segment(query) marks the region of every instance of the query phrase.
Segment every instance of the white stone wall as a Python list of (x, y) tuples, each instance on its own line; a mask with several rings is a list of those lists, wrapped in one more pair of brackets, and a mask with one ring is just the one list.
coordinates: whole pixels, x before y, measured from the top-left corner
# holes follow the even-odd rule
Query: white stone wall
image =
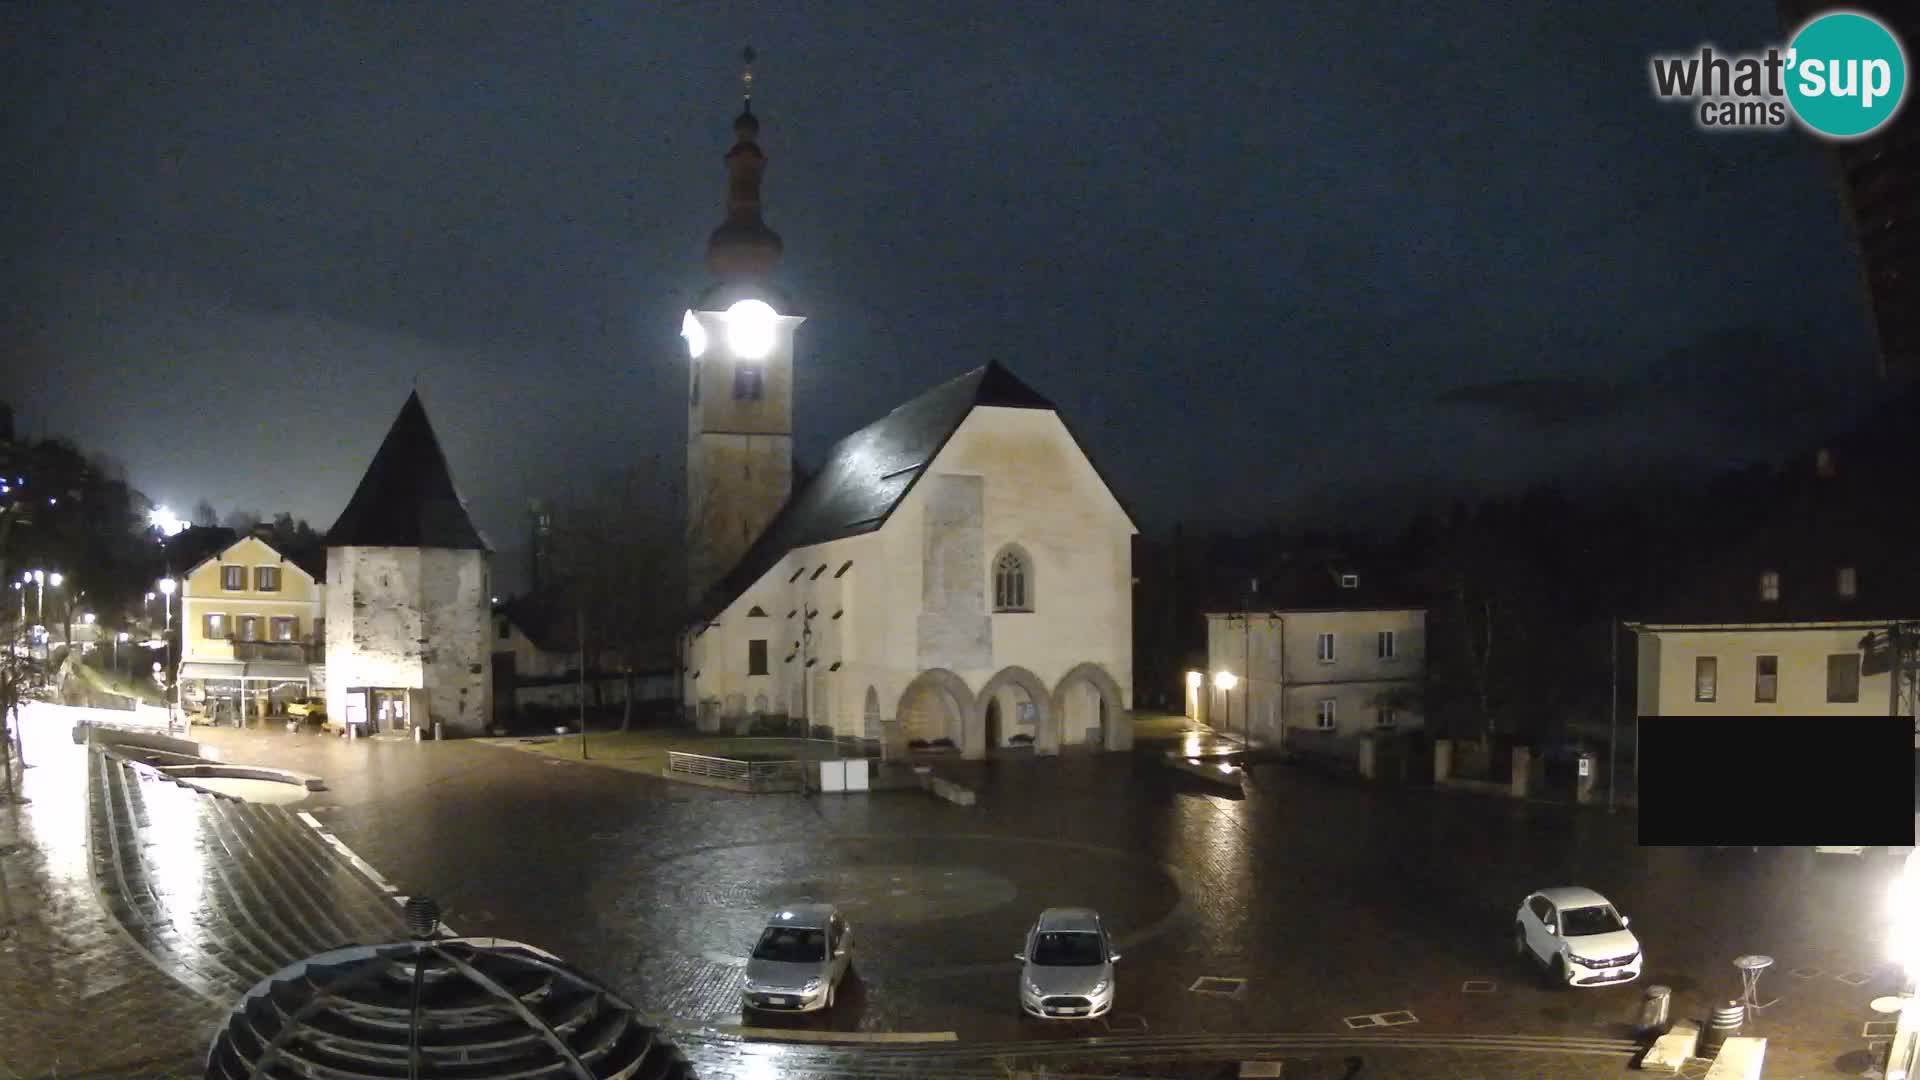
[(492, 639), (487, 558), (485, 552), (402, 548), (338, 548), (329, 550), (329, 587), (327, 591), (327, 696), (329, 716), (346, 717), (346, 691), (353, 686), (422, 690), (427, 716), (414, 718), (416, 723), (441, 723), (447, 736), (482, 734), (490, 716)]
[[(1870, 632), (1886, 629), (1883, 623), (1824, 628), (1757, 630), (1671, 630), (1640, 634), (1638, 645), (1640, 669), (1639, 702), (1641, 716), (1740, 715), (1856, 716), (1889, 714), (1891, 681), (1887, 672), (1860, 677), (1857, 703), (1827, 701), (1828, 656), (1861, 654), (1860, 640)], [(1774, 702), (1756, 701), (1757, 657), (1776, 657), (1777, 675)], [(1714, 701), (1696, 701), (1696, 660), (1701, 657), (1715, 658)]]
[[(1256, 615), (1250, 625), (1236, 615), (1213, 613), (1208, 616), (1209, 664), (1197, 693), (1202, 718), (1214, 728), (1278, 741), (1284, 728), (1318, 730), (1317, 701), (1335, 699), (1336, 727), (1341, 736), (1362, 734), (1376, 728), (1377, 697), (1399, 685), (1416, 690), (1424, 685), (1426, 657), (1425, 612), (1415, 609), (1357, 611), (1298, 611)], [(1402, 731), (1424, 725), (1423, 710), (1412, 705), (1395, 708), (1394, 726)], [(1325, 632), (1334, 635), (1333, 662), (1319, 660), (1319, 637)], [(1379, 632), (1394, 632), (1394, 657), (1379, 657)], [(1220, 690), (1213, 679), (1221, 670), (1234, 674), (1237, 683), (1230, 692)]]
[[(841, 734), (864, 735), (866, 690), (874, 688), (883, 719), (892, 721), (910, 684), (930, 667), (951, 670), (975, 695), (1008, 667), (1029, 671), (1048, 697), (1078, 665), (1095, 664), (1113, 679), (1123, 713), (1131, 709), (1132, 525), (1054, 414), (1037, 409), (975, 409), (880, 531), (791, 552), (689, 645), (690, 700), (709, 702), (709, 715), (751, 711), (763, 695), (771, 712), (797, 714), (801, 706), (801, 658), (786, 662), (801, 634), (801, 612), (817, 609), (811, 652), (819, 661), (808, 675), (807, 710)], [(1007, 543), (1017, 543), (1034, 562), (1034, 611), (993, 614), (990, 559)], [(768, 639), (769, 675), (747, 676), (750, 639)], [(1003, 741), (1016, 731), (1020, 691), (1003, 691)], [(1122, 749), (1131, 744), (1131, 724), (1117, 725), (1107, 748)], [(1060, 723), (1069, 743), (1086, 728), (1083, 705), (1074, 724)], [(757, 605), (765, 618), (745, 614)]]

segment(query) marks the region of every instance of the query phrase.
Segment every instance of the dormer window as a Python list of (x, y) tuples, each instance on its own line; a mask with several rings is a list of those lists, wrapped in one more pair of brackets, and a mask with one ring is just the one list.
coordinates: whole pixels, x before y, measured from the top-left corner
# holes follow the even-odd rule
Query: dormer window
[(1340, 587), (1344, 589), (1357, 589), (1359, 582), (1359, 576), (1355, 573), (1344, 573), (1339, 576)]
[(1854, 598), (1857, 594), (1857, 577), (1856, 568), (1849, 566), (1838, 567), (1836, 578), (1836, 588), (1839, 598)]
[(1770, 570), (1762, 572), (1759, 585), (1760, 599), (1764, 602), (1778, 602), (1780, 598), (1780, 576), (1778, 572)]

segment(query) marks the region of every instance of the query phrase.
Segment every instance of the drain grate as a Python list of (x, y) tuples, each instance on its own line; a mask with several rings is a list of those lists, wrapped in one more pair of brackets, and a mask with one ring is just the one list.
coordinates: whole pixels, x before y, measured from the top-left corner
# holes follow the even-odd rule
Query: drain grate
[(1491, 994), (1497, 990), (1497, 984), (1494, 980), (1475, 979), (1465, 981), (1460, 988), (1463, 993), (1474, 994)]

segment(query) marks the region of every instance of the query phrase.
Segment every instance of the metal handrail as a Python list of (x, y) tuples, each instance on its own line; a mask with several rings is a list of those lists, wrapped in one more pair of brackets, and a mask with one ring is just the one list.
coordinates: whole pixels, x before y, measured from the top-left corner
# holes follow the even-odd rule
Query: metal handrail
[(673, 751), (668, 751), (668, 772), (748, 783), (757, 787), (785, 779), (792, 783), (803, 779), (800, 767), (802, 763), (797, 760), (754, 762)]

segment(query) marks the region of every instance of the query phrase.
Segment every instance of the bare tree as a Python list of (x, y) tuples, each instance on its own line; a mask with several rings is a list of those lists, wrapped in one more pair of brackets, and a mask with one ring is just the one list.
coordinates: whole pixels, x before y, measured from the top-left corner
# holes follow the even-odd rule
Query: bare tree
[(218, 514), (209, 500), (202, 498), (195, 504), (191, 514), (190, 521), (192, 525), (202, 527), (213, 527), (219, 524)]

